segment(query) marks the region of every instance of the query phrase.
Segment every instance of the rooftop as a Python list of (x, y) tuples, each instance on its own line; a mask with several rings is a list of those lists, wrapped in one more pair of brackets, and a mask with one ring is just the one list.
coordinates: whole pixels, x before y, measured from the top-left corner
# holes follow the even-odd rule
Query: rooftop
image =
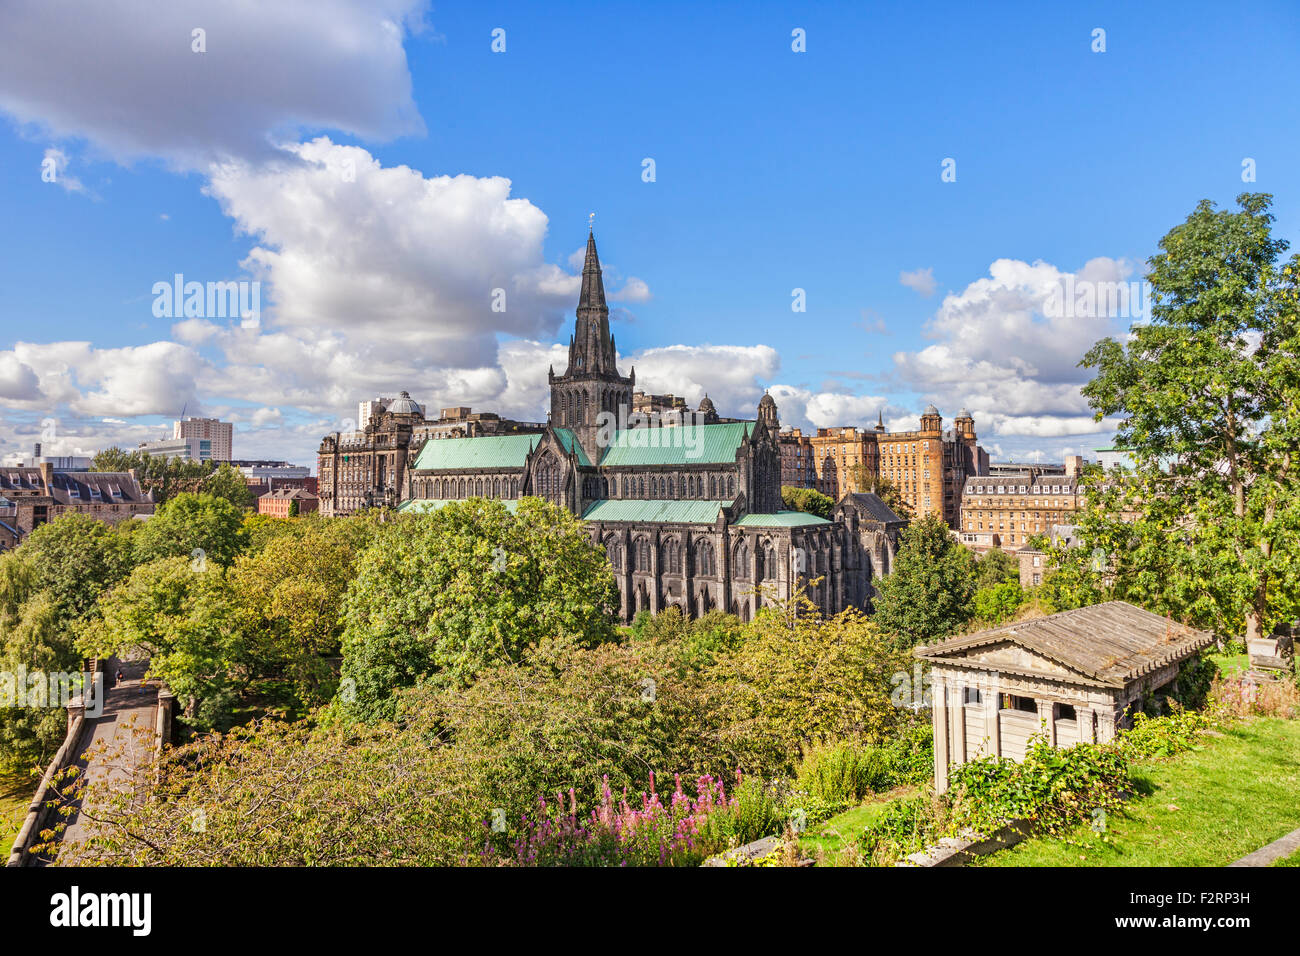
[[(1113, 601), (1067, 611), (1032, 620), (1011, 624), (915, 649), (916, 656), (929, 661), (961, 664), (971, 651), (1009, 642), (1083, 676), (1087, 682), (1118, 688), (1145, 674), (1195, 653), (1213, 642), (1211, 633), (1194, 629), (1122, 601)], [(998, 666), (971, 659), (968, 664), (986, 669)]]

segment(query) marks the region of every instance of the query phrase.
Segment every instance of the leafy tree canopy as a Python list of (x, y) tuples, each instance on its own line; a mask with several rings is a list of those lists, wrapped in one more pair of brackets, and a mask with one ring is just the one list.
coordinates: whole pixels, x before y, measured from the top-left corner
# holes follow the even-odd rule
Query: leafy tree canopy
[(973, 613), (972, 600), (975, 589), (975, 564), (972, 552), (956, 541), (946, 523), (934, 515), (910, 523), (901, 536), (893, 573), (876, 583), (881, 593), (876, 601), (873, 621), (906, 648), (944, 638), (958, 631)]
[(781, 490), (783, 506), (787, 509), (813, 514), (820, 517), (829, 519), (831, 511), (835, 503), (832, 498), (814, 489), (783, 486)]
[(1101, 549), (1114, 595), (1227, 634), (1267, 635), (1276, 623), (1300, 617), (1300, 256), (1283, 259), (1288, 243), (1272, 236), (1271, 196), (1249, 193), (1238, 196), (1236, 210), (1219, 210), (1207, 199), (1162, 239), (1147, 276), (1152, 289), (1151, 321), (1135, 324), (1126, 343), (1104, 338), (1089, 351), (1081, 364), (1097, 371), (1083, 390), (1098, 419), (1119, 418), (1115, 442), (1128, 450), (1137, 467), (1130, 473), (1089, 478), (1089, 507), (1080, 522), (1087, 545)]
[(481, 670), (502, 662), (519, 660), (524, 649), (550, 637), (590, 644), (613, 639), (616, 593), (612, 572), (603, 551), (592, 543), (580, 521), (563, 509), (536, 498), (523, 498), (514, 515), (499, 501), (476, 499), (450, 504), (432, 514), (403, 516), (382, 526), (372, 547), (362, 556), (346, 607), (343, 674), (355, 713), (366, 717), (391, 716), (395, 691), (431, 678), (441, 685), (465, 685)]
[(206, 494), (182, 493), (157, 510), (134, 535), (136, 559), (142, 563), (170, 557), (192, 557), (200, 566), (210, 561), (227, 567), (249, 543), (240, 510), (227, 500)]

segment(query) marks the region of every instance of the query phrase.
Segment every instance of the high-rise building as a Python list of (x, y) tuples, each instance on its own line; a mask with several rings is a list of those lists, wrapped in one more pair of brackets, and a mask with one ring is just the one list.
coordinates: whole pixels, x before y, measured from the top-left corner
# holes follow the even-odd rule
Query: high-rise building
[(173, 439), (200, 439), (210, 442), (210, 460), (217, 462), (229, 462), (232, 458), (233, 424), (214, 419), (191, 417), (175, 422), (174, 427)]

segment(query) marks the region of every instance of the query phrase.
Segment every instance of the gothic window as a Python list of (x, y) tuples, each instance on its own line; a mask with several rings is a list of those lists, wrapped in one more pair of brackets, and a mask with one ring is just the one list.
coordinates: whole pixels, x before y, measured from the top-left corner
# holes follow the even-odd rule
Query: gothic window
[(763, 553), (763, 578), (768, 580), (776, 578), (777, 557), (776, 551), (772, 544), (769, 543), (765, 545)]
[(740, 577), (748, 577), (750, 572), (750, 560), (749, 549), (746, 541), (742, 539), (736, 547), (734, 554), (733, 566), (732, 570), (733, 576)]
[(621, 549), (619, 545), (618, 540), (615, 536), (611, 535), (605, 539), (605, 549), (613, 570), (617, 571), (621, 569)]
[(560, 503), (561, 488), (559, 464), (553, 455), (548, 454), (540, 460), (537, 470), (537, 487), (539, 496), (557, 504)]
[(501, 482), (499, 478), (493, 479), (492, 496), (495, 498), (501, 498)]
[(646, 498), (646, 483), (644, 477), (638, 479), (637, 483), (638, 485), (638, 496), (642, 498)]
[(467, 486), (466, 479), (462, 478), (459, 483), (459, 490), (458, 497), (463, 498), (467, 497)]
[(600, 480), (600, 497), (608, 499), (610, 492), (610, 487), (609, 480), (603, 476)]
[(640, 572), (648, 572), (651, 570), (650, 563), (649, 541), (644, 537), (639, 537), (634, 544), (634, 561), (633, 570)]
[(680, 555), (679, 546), (676, 538), (670, 538), (663, 544), (662, 568), (666, 573), (675, 574), (680, 573)]
[(703, 540), (696, 545), (696, 573), (700, 575), (711, 576), (715, 574), (713, 545), (707, 540)]
[(727, 497), (734, 497), (735, 492), (734, 489), (734, 476), (728, 476), (727, 481)]

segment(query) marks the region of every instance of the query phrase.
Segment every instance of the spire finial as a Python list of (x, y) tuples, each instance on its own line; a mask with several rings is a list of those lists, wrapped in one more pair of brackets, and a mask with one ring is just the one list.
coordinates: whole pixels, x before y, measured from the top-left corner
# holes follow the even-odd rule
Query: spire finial
[(595, 212), (590, 212), (588, 218), (589, 232), (594, 232), (594, 224)]

